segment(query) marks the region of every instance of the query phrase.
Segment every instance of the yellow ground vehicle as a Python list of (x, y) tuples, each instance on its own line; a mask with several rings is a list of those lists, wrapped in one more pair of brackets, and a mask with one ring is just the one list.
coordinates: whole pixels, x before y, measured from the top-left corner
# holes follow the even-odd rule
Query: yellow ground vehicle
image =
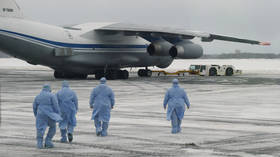
[(163, 75), (177, 75), (178, 76), (183, 75), (183, 77), (186, 73), (190, 73), (190, 71), (188, 70), (181, 70), (174, 72), (167, 72), (163, 70), (156, 70), (151, 72), (156, 73), (157, 73), (158, 76)]
[(236, 68), (232, 65), (221, 65), (223, 66), (217, 65), (190, 65), (189, 70), (181, 70), (174, 72), (167, 72), (163, 70), (155, 70), (151, 72), (156, 73), (157, 73), (157, 76), (164, 75), (176, 75), (178, 76), (188, 74), (206, 76), (230, 76), (238, 74), (240, 74), (243, 72), (240, 70), (236, 70)]

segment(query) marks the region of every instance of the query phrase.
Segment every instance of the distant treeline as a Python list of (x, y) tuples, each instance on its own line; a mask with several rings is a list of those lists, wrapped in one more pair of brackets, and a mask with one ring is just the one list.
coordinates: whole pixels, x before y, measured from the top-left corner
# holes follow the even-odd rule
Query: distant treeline
[(221, 54), (215, 54), (207, 55), (207, 54), (202, 56), (201, 59), (275, 59), (280, 58), (280, 54), (268, 53), (225, 53)]

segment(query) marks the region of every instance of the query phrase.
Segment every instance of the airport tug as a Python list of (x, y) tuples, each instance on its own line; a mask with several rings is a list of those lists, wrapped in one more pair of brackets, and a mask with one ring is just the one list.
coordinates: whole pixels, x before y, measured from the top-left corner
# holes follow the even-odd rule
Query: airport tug
[(187, 72), (187, 74), (205, 76), (231, 76), (235, 75), (242, 74), (242, 71), (238, 69), (237, 69), (232, 65), (190, 65), (189, 70), (181, 70), (174, 72), (169, 72), (162, 70), (155, 70), (151, 72), (156, 73), (157, 73), (157, 76), (159, 76), (162, 74), (166, 76), (167, 75), (175, 75), (179, 76), (182, 75), (184, 76)]

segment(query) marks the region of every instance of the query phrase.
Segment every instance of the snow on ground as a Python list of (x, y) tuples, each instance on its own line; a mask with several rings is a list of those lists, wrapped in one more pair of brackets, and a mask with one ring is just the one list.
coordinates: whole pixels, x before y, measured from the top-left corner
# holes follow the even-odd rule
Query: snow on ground
[[(77, 116), (78, 124), (75, 131), (73, 144), (63, 144), (59, 142), (60, 136), (59, 129), (54, 139), (55, 149), (36, 150), (36, 141), (35, 120), (32, 110), (32, 103), (35, 97), (40, 91), (43, 84), (48, 82), (52, 87), (54, 93), (60, 89), (62, 80), (53, 79), (52, 70), (41, 66), (32, 66), (16, 59), (0, 59), (1, 124), (0, 129), (0, 156), (19, 156), (23, 157), (36, 156), (154, 156), (191, 156), (200, 157), (211, 156), (227, 157), (231, 156), (238, 157), (263, 157), (280, 156), (280, 122), (279, 118), (280, 112), (279, 100), (280, 88), (280, 72), (276, 70), (280, 63), (280, 60), (177, 60), (168, 70), (178, 70), (192, 64), (233, 64), (239, 69), (246, 71), (245, 75), (230, 77), (219, 77), (183, 76), (178, 77), (181, 87), (187, 90), (191, 103), (191, 108), (187, 111), (182, 124), (182, 133), (174, 135), (170, 133), (170, 122), (165, 120), (165, 112), (162, 106), (163, 97), (166, 91), (171, 85), (172, 76), (164, 76), (148, 78), (138, 78), (134, 73), (129, 80), (108, 81), (108, 85), (114, 90), (116, 98), (116, 105), (113, 111), (109, 129), (109, 136), (104, 138), (96, 137), (93, 123), (90, 119), (91, 113), (88, 103), (89, 95), (93, 87), (99, 84), (99, 80), (94, 80), (92, 76), (86, 80), (69, 80), (71, 87), (76, 91), (79, 98), (79, 111)], [(274, 67), (275, 71), (269, 71)]]
[[(242, 70), (245, 74), (249, 73), (249, 74), (253, 73), (264, 74), (280, 74), (280, 69), (277, 67), (280, 67), (280, 59), (219, 59), (190, 59), (188, 60), (175, 60), (168, 68), (164, 69), (164, 70), (172, 72), (177, 70), (188, 69), (191, 64), (207, 64), (228, 65), (233, 65), (238, 69)], [(26, 68), (31, 69), (50, 69), (46, 67), (38, 65), (35, 66), (21, 60), (13, 58), (0, 58), (0, 69), (11, 69), (9, 68), (18, 69)], [(160, 69), (156, 67), (155, 67), (152, 69)]]
[(174, 70), (183, 68), (188, 69), (188, 67), (192, 64), (208, 64), (227, 65), (233, 65), (238, 69), (242, 70), (245, 74), (250, 73), (275, 74), (279, 74), (280, 72), (280, 68), (276, 68), (280, 66), (280, 59), (219, 59), (221, 60), (215, 59), (195, 59), (193, 60), (176, 60), (171, 66), (166, 69), (170, 70)]

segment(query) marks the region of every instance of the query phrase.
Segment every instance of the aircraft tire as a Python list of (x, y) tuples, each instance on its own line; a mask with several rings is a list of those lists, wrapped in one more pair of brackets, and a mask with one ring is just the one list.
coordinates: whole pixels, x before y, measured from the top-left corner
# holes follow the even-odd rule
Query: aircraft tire
[(76, 78), (77, 79), (86, 79), (88, 75), (86, 74), (82, 74), (68, 73), (61, 72), (55, 71), (54, 73), (54, 77), (57, 79), (66, 79), (64, 78), (68, 79), (72, 79)]
[(106, 72), (106, 73), (105, 75), (103, 71), (100, 71), (96, 72), (95, 77), (98, 80), (105, 76), (106, 78), (106, 79), (110, 80), (123, 79), (128, 79), (129, 77), (129, 72), (126, 70), (110, 70)]
[(124, 79), (125, 80), (129, 78), (129, 72), (126, 70), (120, 70), (119, 73), (119, 77), (120, 79)]
[(109, 72), (105, 74), (106, 79), (110, 80), (114, 80), (119, 79), (119, 70), (109, 70), (111, 71), (107, 71)]
[(144, 69), (140, 69), (139, 71), (138, 69), (138, 76), (141, 77), (151, 77), (152, 75), (152, 71), (148, 69), (149, 70)]
[(88, 75), (86, 74), (79, 74), (78, 73), (77, 78), (82, 79), (87, 79)]
[(64, 76), (62, 72), (54, 71), (54, 76), (57, 80), (58, 79), (64, 78)]
[(144, 77), (145, 75), (145, 70), (143, 69), (139, 69), (138, 72), (138, 76), (140, 77)]

